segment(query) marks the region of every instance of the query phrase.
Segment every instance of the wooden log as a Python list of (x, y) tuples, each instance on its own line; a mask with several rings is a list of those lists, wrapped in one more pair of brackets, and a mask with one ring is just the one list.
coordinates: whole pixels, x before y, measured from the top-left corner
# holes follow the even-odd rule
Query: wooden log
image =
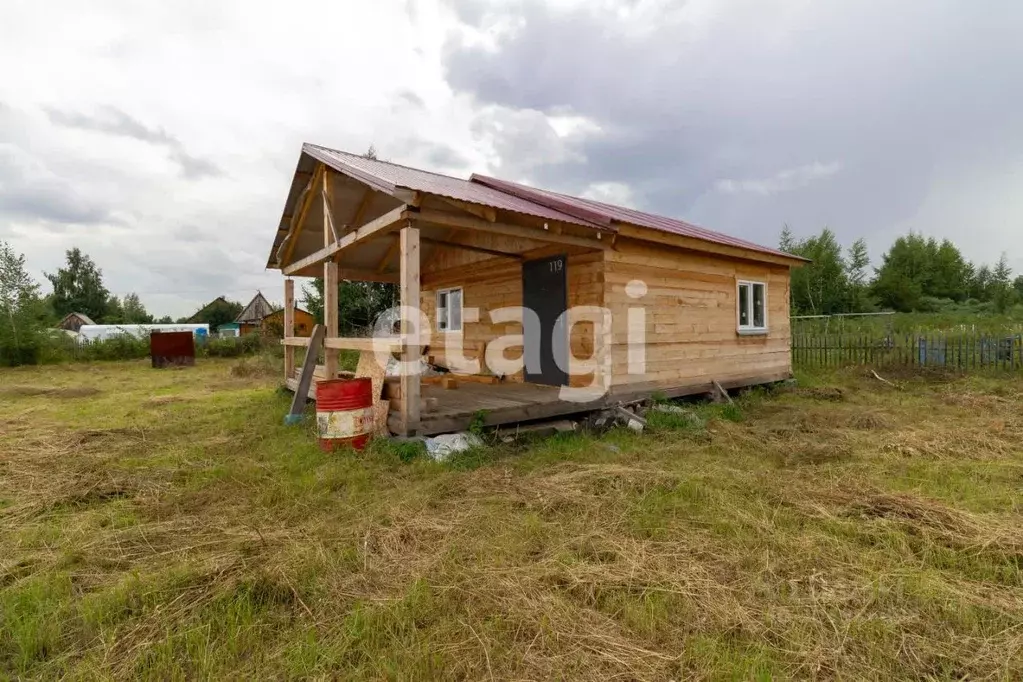
[(369, 222), (344, 236), (338, 241), (283, 268), (283, 272), (287, 275), (299, 273), (309, 267), (333, 258), (337, 254), (362, 242), (390, 231), (404, 219), (408, 220), (407, 207), (403, 205)]
[[(402, 334), (403, 346), (401, 357), (404, 367), (400, 380), (401, 386), (401, 435), (409, 436), (414, 435), (419, 426), (421, 409), (420, 400), (420, 374), (413, 370), (413, 364), (420, 360), (419, 332), (411, 326), (417, 321), (402, 320)], [(403, 307), (418, 309), (420, 304), (420, 237), (418, 228), (413, 226), (411, 221), (400, 231), (400, 302)]]
[[(338, 337), (339, 318), (338, 297), (338, 268), (336, 262), (329, 261), (324, 264), (324, 293), (323, 297), (324, 313), (325, 339), (332, 340)], [(328, 378), (334, 378), (338, 369), (338, 354), (336, 349), (329, 347), (324, 343), (324, 362)]]
[[(295, 318), (294, 279), (286, 278), (284, 286), (284, 324), (283, 335), (285, 338), (294, 336)], [(285, 359), (284, 357), (285, 378), (291, 378), (295, 370), (295, 347), (286, 345), (284, 349)]]

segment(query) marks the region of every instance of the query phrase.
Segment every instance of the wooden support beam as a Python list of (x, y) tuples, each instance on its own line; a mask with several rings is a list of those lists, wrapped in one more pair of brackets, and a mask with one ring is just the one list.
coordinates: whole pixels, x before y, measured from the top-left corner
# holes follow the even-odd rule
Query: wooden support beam
[[(373, 270), (367, 270), (355, 268), (339, 268), (338, 275), (339, 281), (358, 281), (392, 283), (396, 284), (400, 282), (398, 273), (380, 273)], [(322, 277), (322, 270), (319, 265), (312, 265), (301, 271), (291, 273), (295, 276), (306, 277)]]
[(417, 221), (452, 227), (481, 231), (547, 242), (571, 245), (594, 249), (606, 249), (610, 248), (609, 240), (601, 241), (594, 238), (581, 237), (563, 234), (555, 234), (551, 231), (498, 222), (492, 223), (488, 221), (472, 217), (430, 209), (421, 209), (417, 216)]
[[(393, 352), (400, 352), (403, 347), (401, 339), (397, 337), (368, 337), (342, 338), (325, 338), (323, 342), (324, 348), (366, 351), (386, 350)], [(304, 347), (309, 346), (311, 342), (309, 337), (292, 337), (282, 339), (281, 344), (287, 347)]]
[(398, 338), (361, 337), (363, 338), (343, 338), (325, 339), (325, 345), (327, 348), (369, 351), (386, 350), (392, 352), (399, 352), (404, 348), (402, 340)]
[(499, 257), (508, 258), (518, 260), (524, 260), (524, 257), (520, 254), (502, 251), (481, 247), (440, 239), (421, 237), (421, 242), (431, 244), (442, 246)]
[[(325, 339), (329, 340), (337, 338), (339, 333), (338, 284), (338, 264), (332, 261), (326, 261), (324, 265), (324, 284), (323, 295)], [(338, 368), (338, 355), (336, 351), (324, 345), (325, 349), (325, 366), (327, 379), (335, 379)]]
[[(284, 314), (283, 312), (284, 324), (283, 335), (285, 338), (294, 336), (295, 318), (294, 280), (290, 278), (286, 278), (284, 286)], [(291, 378), (295, 370), (295, 349), (292, 347), (285, 347), (285, 379)]]
[(367, 210), (374, 197), (374, 189), (367, 187), (357, 207), (351, 223), (352, 226), (357, 226), (362, 224)]
[(768, 262), (791, 267), (802, 267), (807, 261), (799, 257), (768, 253), (747, 248), (731, 246), (671, 233), (623, 224), (619, 228), (619, 236), (661, 244), (699, 252), (712, 253), (739, 259), (763, 262)]
[(285, 275), (298, 274), (305, 269), (333, 258), (337, 254), (357, 244), (386, 233), (394, 229), (402, 220), (410, 217), (406, 206), (401, 206), (344, 235), (339, 241), (282, 268)]
[(378, 263), (376, 268), (376, 272), (383, 273), (390, 261), (399, 249), (400, 243), (400, 238), (395, 238), (388, 247), (384, 255)]
[(292, 221), (286, 236), (287, 242), (285, 251), (280, 260), (282, 264), (288, 262), (291, 258), (301, 232), (304, 226), (310, 206), (316, 193), (315, 188), (318, 183), (319, 176), (325, 174), (325, 166), (321, 163), (317, 167), (313, 176), (300, 197), (301, 208)]
[(497, 210), (493, 207), (464, 201), (445, 197), (440, 197), (442, 200), (451, 205), (461, 209), (477, 217), (492, 223), (497, 221)]
[[(411, 327), (419, 321), (402, 320), (402, 336), (403, 346), (401, 357), (404, 367), (401, 376), (401, 427), (402, 435), (409, 436), (414, 435), (419, 425), (421, 413), (420, 398), (420, 373), (412, 370), (420, 358), (419, 331)], [(419, 229), (410, 222), (400, 230), (400, 302), (404, 309), (418, 310), (420, 305), (420, 238)]]
[(332, 171), (328, 170), (324, 173), (322, 190), (323, 202), (324, 228), (324, 246), (327, 247), (339, 240), (343, 231), (343, 226), (339, 226), (335, 220), (335, 216), (333, 208), (333, 193), (330, 178)]

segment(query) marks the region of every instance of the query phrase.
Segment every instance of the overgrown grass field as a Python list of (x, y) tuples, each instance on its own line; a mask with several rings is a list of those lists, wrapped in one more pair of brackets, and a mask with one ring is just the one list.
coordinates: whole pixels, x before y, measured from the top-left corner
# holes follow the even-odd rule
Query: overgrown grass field
[(1023, 380), (1011, 377), (894, 376), (892, 387), (859, 370), (801, 379), (800, 387), (746, 396), (735, 407), (699, 406), (704, 422), (658, 415), (644, 434), (570, 435), (528, 444), (498, 445), (439, 465), (407, 449), (377, 443), (364, 453), (320, 453), (311, 430), (281, 425), (289, 397), (277, 391), (278, 369), (258, 359), (204, 361), (189, 370), (153, 370), (140, 361), (0, 370), (0, 677), (197, 679), (250, 678), (423, 679), (752, 679), (807, 678), (1020, 679), (1023, 672)]

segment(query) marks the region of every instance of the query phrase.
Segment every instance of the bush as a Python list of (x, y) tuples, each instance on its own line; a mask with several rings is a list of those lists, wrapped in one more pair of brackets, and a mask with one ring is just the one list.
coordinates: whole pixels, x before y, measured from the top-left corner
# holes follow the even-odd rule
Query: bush
[(197, 346), (197, 355), (204, 357), (239, 357), (259, 352), (267, 344), (259, 334), (249, 334), (238, 337), (212, 338)]

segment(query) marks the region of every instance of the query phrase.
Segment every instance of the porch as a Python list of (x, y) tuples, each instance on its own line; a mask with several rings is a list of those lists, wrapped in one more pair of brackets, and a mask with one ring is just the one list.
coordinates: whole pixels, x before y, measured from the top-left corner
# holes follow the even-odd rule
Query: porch
[[(268, 265), (284, 273), (285, 382), (293, 390), (300, 388), (296, 351), (301, 348), (325, 356), (314, 377), (321, 380), (339, 376), (338, 351), (359, 350), (365, 360), (376, 358), (375, 378), (381, 379), (388, 355), (413, 368), (427, 352), (438, 365), (459, 370), (457, 357), (448, 356), (448, 327), (435, 326), (435, 291), (457, 289), (476, 299), (472, 304), (486, 309), (523, 304), (521, 295), (512, 295), (514, 282), (521, 282), (524, 261), (564, 254), (599, 296), (598, 280), (591, 273), (613, 241), (613, 230), (575, 221), (569, 215), (545, 208), (530, 215), (516, 211), (508, 195), (475, 184), (468, 200), (453, 197), (446, 178), (305, 146)], [(382, 398), (390, 401), (387, 427), (395, 435), (432, 434), (465, 428), (481, 411), (488, 426), (585, 411), (579, 404), (559, 400), (559, 388), (508, 380), (495, 385), (459, 380), (457, 389), (443, 389), (413, 371), (402, 371), (400, 378), (387, 382), (398, 389)], [(340, 338), (336, 286), (342, 280), (396, 283), (402, 308), (400, 332), (387, 338)], [(294, 335), (295, 283), (291, 276), (324, 277), (324, 338), (318, 342)], [(483, 321), (461, 320), (459, 309), (457, 356), (481, 363), (488, 340), (521, 326), (521, 320)], [(429, 341), (431, 331), (440, 338), (436, 344)]]

